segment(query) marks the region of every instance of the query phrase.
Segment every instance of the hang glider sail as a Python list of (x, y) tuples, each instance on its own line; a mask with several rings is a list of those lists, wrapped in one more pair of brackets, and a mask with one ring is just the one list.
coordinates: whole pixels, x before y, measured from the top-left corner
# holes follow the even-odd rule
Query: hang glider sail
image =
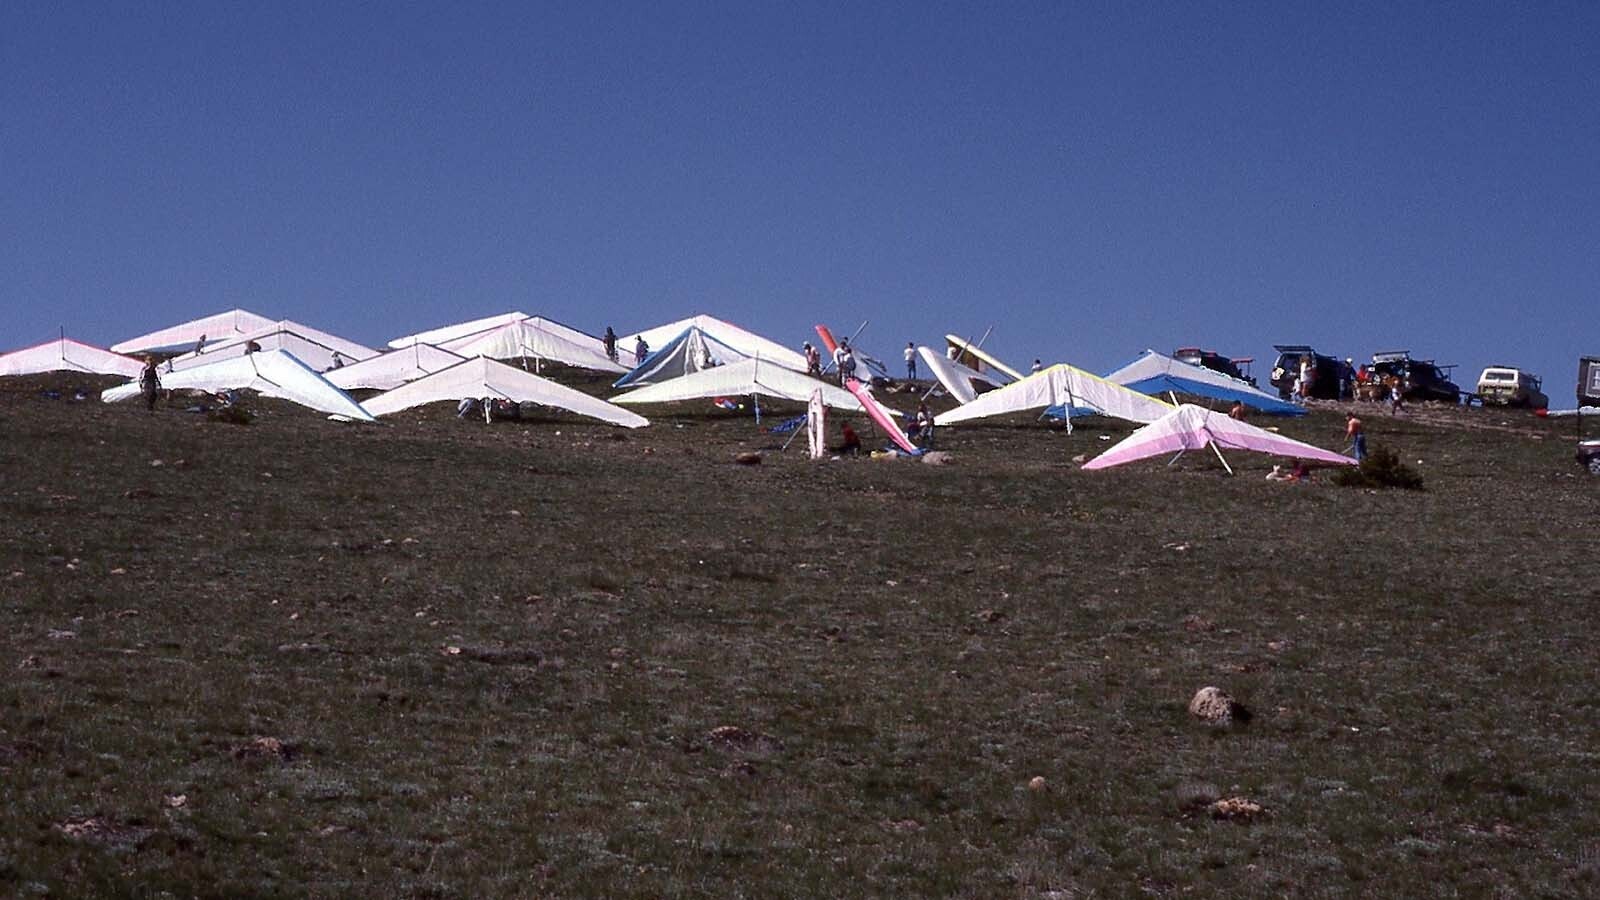
[(697, 326), (691, 326), (659, 349), (650, 353), (645, 360), (613, 384), (617, 389), (658, 383), (706, 369), (741, 361), (750, 358), (719, 340)]
[(12, 376), (64, 371), (91, 374), (117, 375), (131, 378), (139, 375), (144, 365), (139, 360), (71, 339), (64, 336), (46, 343), (0, 355), (0, 376)]
[(453, 366), (465, 359), (461, 355), (427, 344), (420, 343), (404, 349), (394, 350), (324, 373), (328, 381), (344, 390), (363, 389), (388, 390)]
[(1106, 376), (1108, 380), (1142, 393), (1158, 396), (1172, 392), (1230, 402), (1237, 401), (1268, 414), (1298, 416), (1307, 413), (1304, 408), (1262, 391), (1248, 383), (1213, 370), (1181, 361), (1148, 349), (1140, 357)]
[(1075, 414), (1099, 414), (1144, 424), (1155, 421), (1174, 408), (1169, 404), (1134, 391), (1067, 364), (1056, 364), (1002, 388), (983, 394), (972, 401), (938, 416), (935, 421), (940, 426), (1009, 413), (1061, 407)]
[(417, 406), (440, 401), (492, 397), (553, 407), (628, 428), (642, 427), (649, 424), (646, 418), (608, 402), (507, 364), (478, 356), (366, 400), (364, 406), (374, 416), (384, 416)]
[(981, 372), (988, 368), (1012, 381), (1018, 381), (1024, 378), (1022, 374), (972, 342), (953, 334), (946, 334), (946, 340), (948, 345), (957, 351), (957, 361)]
[(409, 335), (398, 337), (388, 342), (388, 346), (397, 349), (406, 348), (418, 343), (438, 345), (485, 333), (501, 326), (530, 318), (528, 314), (518, 311), (514, 311), (452, 324)]
[(702, 314), (629, 334), (618, 345), (623, 354), (631, 352), (638, 337), (642, 337), (650, 348), (663, 346), (693, 326), (744, 358), (757, 359), (799, 372), (806, 371), (806, 363), (802, 354), (769, 339), (728, 322), (708, 315)]
[[(169, 390), (190, 389), (215, 393), (227, 390), (253, 390), (265, 396), (283, 399), (327, 413), (370, 422), (373, 417), (344, 392), (291, 354), (281, 350), (269, 350), (232, 358), (161, 375), (162, 387)], [(104, 402), (117, 402), (138, 396), (141, 386), (136, 381), (102, 392)]]
[(173, 357), (165, 368), (169, 371), (178, 371), (256, 352), (276, 350), (288, 351), (303, 363), (317, 371), (327, 371), (338, 364), (361, 361), (376, 356), (376, 351), (363, 345), (291, 320), (283, 320), (222, 342), (209, 341), (204, 348)]
[(1352, 458), (1274, 433), (1196, 405), (1183, 404), (1159, 419), (1137, 430), (1082, 467), (1091, 470), (1102, 469), (1150, 457), (1209, 448), (1220, 450), (1244, 450), (1336, 465), (1357, 465)]
[(1012, 382), (1008, 376), (979, 372), (926, 346), (917, 348), (917, 353), (925, 369), (930, 372), (944, 389), (961, 404), (971, 402), (980, 394), (996, 389)]
[(749, 395), (767, 396), (802, 403), (808, 402), (813, 393), (820, 390), (825, 406), (859, 412), (866, 411), (855, 397), (840, 388), (761, 359), (748, 359), (741, 362), (716, 367), (633, 390), (614, 398), (616, 403), (630, 405)]
[(527, 317), (483, 331), (441, 343), (441, 347), (464, 357), (482, 356), (498, 360), (506, 360), (524, 358), (558, 363), (579, 368), (612, 372), (625, 372), (627, 368), (607, 358), (600, 340), (538, 317)]
[(202, 341), (207, 345), (218, 344), (275, 325), (274, 320), (243, 309), (235, 309), (229, 311), (192, 320), (122, 341), (109, 348), (114, 352), (128, 354), (151, 353), (167, 354), (191, 351)]

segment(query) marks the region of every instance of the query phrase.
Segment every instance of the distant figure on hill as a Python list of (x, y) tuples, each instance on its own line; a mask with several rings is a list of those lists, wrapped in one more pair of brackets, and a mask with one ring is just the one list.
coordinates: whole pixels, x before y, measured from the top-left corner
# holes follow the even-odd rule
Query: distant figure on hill
[(1359, 462), (1363, 461), (1367, 454), (1363, 423), (1354, 412), (1349, 412), (1347, 416), (1346, 438), (1350, 440), (1354, 458)]
[(915, 381), (917, 376), (916, 350), (913, 342), (908, 342), (904, 352), (904, 358), (906, 365), (908, 381)]
[(849, 344), (847, 339), (841, 341), (834, 353), (834, 362), (838, 372), (839, 381), (842, 386), (855, 376), (856, 362), (853, 351)]
[(634, 350), (636, 365), (642, 365), (649, 353), (649, 346), (642, 336), (636, 337), (636, 342)]
[(934, 436), (934, 418), (926, 403), (920, 403), (915, 418), (916, 438), (924, 448), (932, 448)]
[(606, 355), (612, 362), (618, 362), (617, 341), (617, 336), (611, 326), (607, 326), (603, 338), (603, 342)]
[(332, 369), (336, 370), (344, 367), (345, 362), (342, 356), (338, 351), (334, 351), (332, 358)]
[(818, 350), (808, 342), (803, 342), (803, 354), (806, 361), (807, 369), (807, 374), (815, 378), (821, 378), (821, 369), (820, 354)]
[(154, 356), (147, 356), (140, 377), (140, 386), (142, 395), (147, 404), (147, 409), (153, 412), (161, 385), (156, 362)]
[(1390, 386), (1390, 408), (1391, 414), (1396, 414), (1404, 409), (1404, 400), (1401, 383), (1397, 378)]
[(1033, 362), (1030, 368), (1030, 374), (1040, 372), (1043, 368), (1042, 361), (1040, 358), (1036, 358)]

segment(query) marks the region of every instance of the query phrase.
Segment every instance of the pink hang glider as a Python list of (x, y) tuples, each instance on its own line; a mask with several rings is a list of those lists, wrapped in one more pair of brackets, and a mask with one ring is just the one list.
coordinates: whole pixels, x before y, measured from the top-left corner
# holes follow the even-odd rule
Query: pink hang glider
[(1212, 448), (1231, 475), (1232, 470), (1220, 452), (1224, 449), (1238, 449), (1336, 465), (1357, 465), (1354, 459), (1253, 426), (1220, 413), (1190, 404), (1183, 404), (1173, 411), (1141, 428), (1084, 465), (1084, 469), (1102, 469), (1154, 456)]

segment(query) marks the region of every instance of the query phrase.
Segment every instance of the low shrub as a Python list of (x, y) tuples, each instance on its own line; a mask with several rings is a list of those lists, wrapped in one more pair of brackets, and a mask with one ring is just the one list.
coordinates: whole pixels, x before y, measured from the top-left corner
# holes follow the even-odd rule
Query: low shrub
[(1396, 452), (1388, 449), (1377, 449), (1372, 452), (1355, 468), (1342, 468), (1333, 476), (1333, 481), (1340, 486), (1374, 488), (1399, 488), (1411, 490), (1424, 490), (1423, 479), (1420, 473), (1401, 462)]

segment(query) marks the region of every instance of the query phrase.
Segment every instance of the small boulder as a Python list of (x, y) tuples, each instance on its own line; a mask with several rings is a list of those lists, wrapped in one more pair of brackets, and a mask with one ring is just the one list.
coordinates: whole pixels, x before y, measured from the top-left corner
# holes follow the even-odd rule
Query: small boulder
[(925, 464), (938, 466), (947, 465), (951, 462), (951, 456), (948, 452), (940, 451), (927, 451), (921, 455), (920, 459)]
[(1228, 797), (1216, 801), (1210, 805), (1211, 816), (1216, 819), (1243, 823), (1247, 823), (1256, 819), (1263, 815), (1265, 811), (1260, 804), (1243, 797)]
[(762, 454), (754, 451), (745, 451), (737, 454), (734, 458), (735, 462), (742, 465), (758, 465), (762, 463)]
[(1247, 722), (1251, 717), (1250, 711), (1236, 701), (1225, 691), (1212, 685), (1200, 689), (1191, 700), (1188, 709), (1191, 715), (1210, 725), (1226, 725), (1236, 722)]

